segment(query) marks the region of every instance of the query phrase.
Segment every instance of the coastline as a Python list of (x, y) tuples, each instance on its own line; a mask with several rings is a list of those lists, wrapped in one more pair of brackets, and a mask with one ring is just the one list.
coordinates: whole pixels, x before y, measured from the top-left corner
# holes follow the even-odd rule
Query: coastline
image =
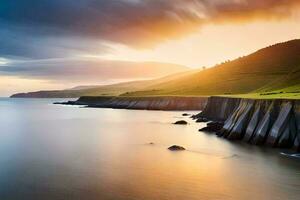
[(192, 110), (199, 111), (205, 108), (207, 100), (207, 97), (177, 97), (173, 96), (155, 97), (125, 97), (117, 96), (119, 97), (109, 96), (104, 96), (94, 97), (84, 96), (79, 98), (79, 99), (75, 101), (61, 102), (57, 102), (54, 104), (73, 105), (81, 105), (89, 107), (102, 108), (130, 109), (143, 110), (158, 110), (173, 111), (171, 110), (178, 111), (185, 111)]
[(190, 110), (202, 111), (198, 114), (191, 117), (198, 122), (209, 122), (206, 127), (199, 131), (214, 132), (217, 136), (226, 138), (230, 140), (240, 140), (250, 144), (291, 150), (294, 152), (300, 152), (300, 100), (282, 99), (252, 99), (229, 97), (221, 97), (217, 96), (207, 97), (177, 97), (173, 96), (165, 97), (118, 97), (108, 96), (92, 97), (84, 96), (75, 101), (59, 102), (54, 104), (73, 105), (82, 105), (87, 107), (104, 108), (127, 109), (145, 110), (186, 111)]

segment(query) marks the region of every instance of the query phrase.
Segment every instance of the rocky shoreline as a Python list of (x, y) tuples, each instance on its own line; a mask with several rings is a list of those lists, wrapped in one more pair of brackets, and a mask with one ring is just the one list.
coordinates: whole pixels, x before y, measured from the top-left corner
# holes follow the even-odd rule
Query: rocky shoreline
[(204, 108), (202, 112), (196, 115), (192, 116), (195, 120), (205, 121), (208, 120), (214, 122), (208, 124), (208, 126), (200, 130), (201, 131), (215, 132), (217, 136), (226, 138), (230, 140), (241, 140), (248, 143), (256, 145), (262, 145), (279, 148), (292, 149), (293, 151), (300, 152), (300, 100), (283, 100), (279, 99), (271, 100), (248, 99), (219, 97), (210, 97), (205, 108)]
[(75, 101), (61, 102), (54, 103), (56, 104), (71, 105), (81, 105), (89, 107), (106, 108), (128, 109), (147, 110), (176, 110), (181, 111), (186, 110), (203, 110), (205, 106), (207, 101), (207, 97), (176, 97), (172, 96), (168, 97), (116, 97), (106, 96), (96, 97), (84, 96)]
[(300, 153), (300, 100), (268, 99), (248, 99), (224, 97), (211, 97), (207, 98), (203, 97), (117, 97), (103, 96), (101, 97), (80, 97), (77, 101), (59, 102), (55, 104), (74, 105), (81, 105), (89, 107), (125, 109), (150, 110), (175, 110), (179, 111), (188, 110), (203, 110), (198, 114), (191, 116), (197, 122), (209, 122), (206, 126), (198, 131), (213, 132), (218, 136), (226, 138), (230, 140), (240, 140), (252, 144), (279, 148), (290, 149)]

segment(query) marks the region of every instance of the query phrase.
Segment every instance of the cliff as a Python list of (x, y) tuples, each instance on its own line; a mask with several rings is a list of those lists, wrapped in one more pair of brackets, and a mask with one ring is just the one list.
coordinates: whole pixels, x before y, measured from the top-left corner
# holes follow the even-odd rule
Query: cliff
[(224, 124), (221, 130), (217, 131), (217, 135), (232, 140), (242, 140), (249, 143), (257, 145), (266, 145), (271, 147), (286, 148), (291, 148), (299, 152), (300, 150), (300, 100), (284, 100), (280, 99), (274, 100), (246, 99), (219, 97), (210, 97), (208, 100), (207, 105), (201, 113), (195, 116), (198, 118), (204, 117), (214, 121), (222, 121)]
[(101, 97), (83, 96), (76, 101), (72, 101), (60, 103), (60, 104), (75, 105), (85, 105), (89, 107), (109, 108), (128, 109), (153, 110), (202, 110), (206, 104), (207, 98), (203, 97), (144, 97), (107, 97), (103, 96)]

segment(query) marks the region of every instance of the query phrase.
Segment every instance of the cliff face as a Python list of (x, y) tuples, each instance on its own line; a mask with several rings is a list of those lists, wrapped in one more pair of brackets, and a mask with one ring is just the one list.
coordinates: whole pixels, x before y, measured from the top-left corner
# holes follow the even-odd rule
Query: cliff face
[(242, 140), (246, 142), (258, 145), (265, 145), (273, 147), (286, 148), (292, 148), (299, 152), (300, 150), (300, 100), (265, 100), (243, 99), (236, 98), (212, 97), (207, 100), (209, 101), (204, 109), (197, 117), (205, 117), (212, 120), (224, 121), (224, 125), (222, 129), (216, 133), (218, 136), (227, 138), (231, 140)]
[(202, 110), (206, 104), (207, 98), (203, 97), (91, 97), (85, 96), (87, 97), (81, 97), (76, 101), (71, 101), (62, 104), (81, 105), (86, 105), (90, 107), (110, 108), (129, 109), (153, 110)]
[(234, 110), (238, 105), (240, 103), (240, 99), (231, 98), (219, 97), (210, 97), (208, 100), (206, 105), (202, 112), (198, 115), (198, 117), (202, 117), (200, 116), (207, 118), (211, 120), (218, 121), (224, 121), (231, 115)]

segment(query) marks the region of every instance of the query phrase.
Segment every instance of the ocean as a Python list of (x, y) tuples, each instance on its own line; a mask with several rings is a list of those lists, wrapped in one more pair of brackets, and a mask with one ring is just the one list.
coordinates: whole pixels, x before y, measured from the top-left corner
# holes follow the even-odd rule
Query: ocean
[[(18, 99), (0, 98), (0, 199), (45, 200), (76, 199), (92, 200), (96, 199), (105, 200), (173, 200), (228, 200), (269, 200), (298, 200), (300, 196), (300, 161), (292, 158), (281, 155), (279, 150), (250, 145), (240, 142), (234, 142), (219, 138), (214, 135), (197, 131), (206, 123), (196, 123), (188, 118), (182, 116), (183, 112), (105, 109), (97, 108), (86, 108), (75, 106), (54, 105), (53, 102), (63, 100), (51, 99)], [(168, 151), (168, 147), (175, 144), (185, 147), (186, 151), (176, 152)], [(186, 120), (190, 123), (186, 126), (171, 124), (180, 119)], [(188, 112), (194, 114), (198, 112)]]

